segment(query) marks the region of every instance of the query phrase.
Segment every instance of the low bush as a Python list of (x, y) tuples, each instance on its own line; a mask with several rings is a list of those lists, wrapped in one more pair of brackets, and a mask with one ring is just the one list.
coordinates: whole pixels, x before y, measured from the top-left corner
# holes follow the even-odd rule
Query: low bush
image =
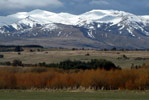
[(45, 88), (54, 89), (64, 89), (68, 88), (75, 89), (82, 87), (87, 88), (91, 88), (96, 90), (100, 89), (111, 90), (121, 89), (138, 90), (148, 90), (149, 88), (149, 69), (141, 68), (142, 69), (123, 70), (112, 70), (108, 71), (100, 69), (85, 70), (73, 71), (72, 72), (70, 71), (59, 69), (54, 69), (46, 70), (46, 71), (41, 68), (33, 69), (32, 72), (23, 72), (19, 71), (15, 72), (11, 71), (4, 70), (6, 71), (0, 70), (0, 89), (29, 89), (36, 88), (41, 89)]
[(12, 66), (23, 66), (23, 65), (22, 61), (18, 60), (13, 60)]
[(4, 55), (0, 55), (0, 58), (4, 58)]

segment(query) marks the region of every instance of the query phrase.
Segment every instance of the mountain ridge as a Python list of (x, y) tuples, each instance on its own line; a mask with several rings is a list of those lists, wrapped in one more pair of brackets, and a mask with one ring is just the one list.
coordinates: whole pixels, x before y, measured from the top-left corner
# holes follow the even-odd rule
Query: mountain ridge
[[(2, 42), (3, 38), (12, 38), (13, 41), (18, 41), (13, 43), (20, 43), (22, 38), (27, 40), (32, 38), (33, 39), (39, 43), (38, 38), (47, 38), (47, 41), (46, 41), (42, 42), (44, 46), (45, 42), (47, 42), (46, 45), (47, 46), (50, 47), (52, 42), (48, 39), (57, 39), (52, 41), (59, 41), (58, 45), (56, 43), (52, 45), (58, 46), (65, 46), (60, 44), (60, 40), (61, 42), (62, 40), (62, 44), (68, 45), (66, 40), (69, 40), (72, 48), (74, 43), (74, 47), (81, 47), (80, 45), (87, 47), (105, 48), (108, 47), (130, 48), (149, 48), (149, 20), (147, 15), (143, 16), (139, 16), (129, 13), (123, 11), (111, 10), (93, 10), (79, 15), (75, 15), (67, 13), (62, 12), (60, 13), (55, 13), (37, 9), (39, 10), (34, 10), (30, 12), (21, 12), (11, 15), (5, 16), (0, 16), (0, 35), (2, 39), (1, 44), (7, 42), (8, 44), (11, 43), (6, 41)], [(81, 43), (80, 39), (81, 39), (80, 36), (85, 40)], [(79, 41), (77, 44), (72, 42), (75, 41)], [(91, 41), (89, 45), (87, 41)], [(26, 41), (25, 44), (27, 44)], [(49, 46), (48, 45), (49, 42)]]

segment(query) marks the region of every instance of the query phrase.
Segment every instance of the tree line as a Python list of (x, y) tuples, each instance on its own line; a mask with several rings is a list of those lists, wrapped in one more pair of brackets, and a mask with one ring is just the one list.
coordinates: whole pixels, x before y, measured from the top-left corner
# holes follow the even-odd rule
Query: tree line
[(52, 63), (54, 64), (46, 64), (45, 62), (41, 63), (39, 63), (39, 66), (54, 67), (52, 66), (59, 68), (66, 69), (64, 70), (71, 69), (84, 69), (82, 70), (89, 69), (100, 69), (109, 70), (114, 69), (112, 70), (117, 69), (121, 69), (121, 68), (116, 66), (113, 62), (105, 60), (106, 59), (92, 59), (92, 60), (87, 62), (77, 61), (66, 60), (56, 64)]
[(0, 45), (0, 52), (10, 52), (14, 51), (15, 52), (19, 52), (23, 51), (23, 48), (45, 48), (43, 46), (37, 45)]
[(48, 64), (44, 62), (37, 64), (23, 64), (22, 61), (18, 60), (13, 60), (13, 62), (6, 62), (0, 63), (1, 65), (14, 66), (22, 66), (20, 67), (29, 66), (34, 66), (47, 67), (52, 68), (50, 67), (56, 68), (60, 68), (65, 70), (76, 69), (84, 69), (82, 70), (91, 69), (97, 69), (112, 70), (118, 70), (122, 69), (120, 67), (115, 65), (113, 62), (105, 60), (106, 59), (92, 59), (92, 60), (87, 62), (79, 61), (74, 61), (68, 60), (62, 61), (59, 63), (54, 63)]

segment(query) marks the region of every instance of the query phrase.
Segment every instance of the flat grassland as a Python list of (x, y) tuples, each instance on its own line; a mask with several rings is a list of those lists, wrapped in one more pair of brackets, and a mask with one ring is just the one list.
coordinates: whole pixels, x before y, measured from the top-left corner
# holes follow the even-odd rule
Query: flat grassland
[(44, 91), (36, 91), (28, 90), (30, 91), (16, 90), (0, 90), (0, 100), (149, 100), (149, 91), (100, 91), (84, 92), (64, 92), (60, 91), (54, 92), (48, 91), (42, 90)]
[(146, 63), (147, 60), (149, 60), (149, 51), (106, 51), (88, 50), (53, 50), (46, 50), (44, 51), (37, 51), (33, 52), (27, 51), (21, 52), (21, 56), (20, 54), (19, 56), (17, 52), (0, 52), (0, 54), (3, 54), (4, 56), (4, 58), (0, 58), (0, 62), (10, 61), (11, 62), (16, 59), (18, 59), (22, 61), (23, 63), (28, 64), (35, 64), (44, 62), (49, 63), (58, 63), (58, 62), (70, 59), (71, 60), (75, 60), (88, 61), (92, 59), (105, 59), (111, 61), (117, 65), (123, 68), (129, 68), (133, 65), (132, 64), (136, 65), (140, 65), (140, 66), (145, 63)]
[[(13, 60), (18, 59), (22, 61), (23, 63), (28, 64), (36, 64), (41, 62), (52, 63), (57, 63), (61, 61), (68, 60), (66, 59), (75, 60), (88, 61), (92, 59), (105, 59), (111, 61), (117, 65), (123, 68), (129, 68), (133, 65), (132, 64), (136, 65), (140, 65), (144, 64), (148, 59), (149, 61), (149, 51), (106, 51), (86, 50), (74, 50), (76, 51), (70, 50), (48, 50), (44, 51), (37, 51), (33, 52), (27, 51), (21, 52), (21, 55), (16, 52), (0, 52), (1, 55), (4, 55), (4, 58), (0, 58), (0, 62), (4, 62), (8, 61), (12, 62)], [(113, 91), (115, 90), (109, 91), (111, 90), (103, 91), (91, 91), (93, 90), (85, 91), (76, 91), (70, 90), (72, 91), (62, 90), (54, 90), (54, 91), (44, 89), (46, 90), (0, 90), (0, 100), (149, 100), (149, 91), (127, 91), (119, 90)]]

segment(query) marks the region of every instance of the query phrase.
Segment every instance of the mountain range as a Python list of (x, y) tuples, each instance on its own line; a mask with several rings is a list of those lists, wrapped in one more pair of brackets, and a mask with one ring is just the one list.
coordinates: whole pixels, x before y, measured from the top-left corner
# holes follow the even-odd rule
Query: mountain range
[(110, 48), (117, 47), (115, 48), (144, 49), (149, 49), (149, 17), (148, 15), (140, 16), (132, 14), (127, 12), (114, 10), (92, 10), (88, 12), (79, 15), (75, 15), (67, 13), (55, 13), (43, 10), (41, 10), (37, 9), (30, 12), (18, 12), (18, 13), (6, 16), (0, 16), (0, 44), (3, 45), (37, 45), (41, 45), (47, 47), (53, 47), (76, 48), (94, 48), (99, 49), (106, 48)]

